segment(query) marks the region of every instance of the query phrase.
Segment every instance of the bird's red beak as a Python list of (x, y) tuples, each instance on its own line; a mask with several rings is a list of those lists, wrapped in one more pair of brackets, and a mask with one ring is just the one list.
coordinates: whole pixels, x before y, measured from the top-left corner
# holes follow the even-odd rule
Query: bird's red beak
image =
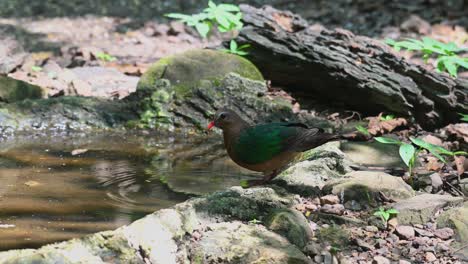
[(213, 121), (209, 123), (207, 127), (208, 131), (209, 130), (213, 127), (215, 126), (215, 125), (214, 121)]

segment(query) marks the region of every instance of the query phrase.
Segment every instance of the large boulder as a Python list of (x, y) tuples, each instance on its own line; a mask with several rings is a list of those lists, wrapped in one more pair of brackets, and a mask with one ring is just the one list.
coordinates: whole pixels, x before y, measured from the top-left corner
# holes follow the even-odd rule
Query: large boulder
[(149, 76), (144, 75), (138, 85), (137, 92), (129, 96), (127, 100), (138, 102), (136, 109), (140, 115), (140, 120), (128, 124), (139, 127), (165, 129), (170, 131), (181, 130), (203, 130), (211, 119), (218, 108), (229, 107), (238, 113), (241, 117), (250, 122), (284, 121), (294, 119), (291, 103), (281, 98), (272, 99), (266, 96), (267, 88), (265, 82), (246, 78), (234, 71), (225, 73), (224, 77), (215, 77), (208, 79), (196, 79), (191, 83), (186, 80), (180, 80), (156, 79), (152, 82)]
[(336, 141), (334, 142), (330, 142), (321, 146), (303, 153), (301, 161), (291, 166), (280, 174), (274, 181), (278, 185), (282, 186), (290, 191), (306, 196), (318, 196), (326, 183), (331, 180), (341, 178), (348, 172), (352, 171), (350, 167), (352, 163), (346, 158), (344, 153), (339, 149), (340, 143)]
[(415, 194), (413, 189), (400, 178), (382, 172), (366, 171), (353, 171), (342, 178), (328, 183), (323, 189), (324, 193), (331, 193), (342, 197), (342, 202), (345, 203), (349, 201), (353, 203), (358, 203), (361, 207), (365, 207), (378, 205), (381, 200), (381, 194), (384, 194), (388, 198), (399, 201), (410, 198)]
[(252, 80), (263, 81), (263, 77), (257, 68), (248, 60), (239, 56), (212, 50), (191, 50), (186, 52), (161, 59), (150, 67), (141, 78), (139, 83), (137, 89), (145, 89), (154, 86), (158, 79), (168, 79), (173, 85), (178, 93), (185, 93), (202, 80), (222, 80), (228, 73), (233, 72), (241, 76)]
[[(276, 99), (266, 98), (267, 88), (262, 76), (255, 66), (247, 60), (238, 56), (210, 50), (194, 50), (162, 59), (153, 65), (141, 78), (137, 87), (137, 93), (129, 98), (134, 101), (141, 101), (137, 108), (140, 114), (140, 121), (132, 123), (138, 127), (161, 128), (171, 130), (187, 128), (195, 130), (203, 129), (218, 109), (226, 106), (238, 112), (245, 119), (251, 122), (258, 121), (272, 121), (287, 120), (293, 118), (290, 103), (283, 99)], [(136, 95), (140, 100), (134, 99)]]
[(291, 244), (283, 237), (268, 230), (261, 226), (246, 225), (238, 222), (228, 223), (212, 224), (200, 241), (194, 243), (191, 257), (192, 263), (276, 263), (313, 263), (298, 248)]

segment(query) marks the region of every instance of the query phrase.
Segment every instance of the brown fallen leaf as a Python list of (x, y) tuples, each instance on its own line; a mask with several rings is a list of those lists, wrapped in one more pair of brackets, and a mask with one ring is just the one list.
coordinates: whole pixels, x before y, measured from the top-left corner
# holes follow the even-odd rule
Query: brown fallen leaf
[(397, 128), (405, 127), (409, 124), (405, 118), (396, 118), (389, 120), (381, 120), (382, 114), (384, 113), (380, 113), (378, 116), (365, 118), (370, 121), (369, 122), (368, 127), (368, 131), (371, 135), (376, 136), (392, 132), (393, 131)]
[(440, 170), (444, 165), (444, 164), (440, 162), (438, 158), (432, 156), (428, 156), (427, 158), (427, 162), (425, 166), (426, 169), (430, 171), (440, 171)]
[(451, 124), (445, 127), (444, 129), (447, 135), (456, 137), (458, 139), (462, 140), (466, 143), (468, 143), (468, 123), (459, 123), (457, 124)]

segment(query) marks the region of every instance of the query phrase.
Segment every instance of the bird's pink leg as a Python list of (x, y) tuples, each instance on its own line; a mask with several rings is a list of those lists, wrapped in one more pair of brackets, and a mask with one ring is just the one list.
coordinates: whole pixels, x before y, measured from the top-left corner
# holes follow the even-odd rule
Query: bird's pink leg
[(274, 170), (274, 171), (268, 174), (265, 174), (263, 178), (259, 180), (249, 180), (248, 183), (248, 187), (258, 186), (267, 183), (273, 179), (279, 174), (280, 170)]

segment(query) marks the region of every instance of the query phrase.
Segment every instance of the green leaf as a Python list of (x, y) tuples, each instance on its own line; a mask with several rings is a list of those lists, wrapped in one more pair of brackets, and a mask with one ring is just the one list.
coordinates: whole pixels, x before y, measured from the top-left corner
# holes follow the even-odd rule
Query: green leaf
[(206, 38), (210, 30), (210, 24), (206, 23), (197, 23), (195, 26), (196, 29), (199, 34), (204, 38)]
[(188, 15), (177, 13), (171, 13), (163, 15), (170, 18), (171, 18), (183, 20), (190, 19), (191, 17), (192, 16)]
[(410, 166), (410, 162), (413, 157), (415, 154), (415, 149), (413, 145), (405, 143), (404, 142), (401, 146), (400, 144), (399, 152), (400, 156), (404, 162), (409, 168)]
[(230, 4), (219, 4), (218, 6), (219, 8), (228, 12), (240, 12), (240, 8), (238, 6)]
[(370, 133), (369, 133), (367, 128), (366, 128), (361, 125), (358, 125), (354, 127), (361, 133), (367, 136), (370, 136)]
[(35, 72), (39, 72), (42, 71), (42, 67), (38, 66), (33, 66), (32, 65), (31, 70)]
[(237, 49), (239, 50), (243, 50), (248, 48), (252, 45), (248, 44), (244, 44), (242, 45)]
[(391, 214), (392, 216), (392, 214), (395, 215), (399, 213), (399, 211), (393, 208), (391, 208), (387, 210), (387, 213)]
[(237, 55), (244, 56), (248, 55), (249, 53), (244, 51), (238, 50), (236, 52)]
[(468, 122), (468, 114), (457, 113), (461, 116), (461, 119), (459, 120), (463, 121)]
[(374, 139), (379, 142), (382, 143), (387, 144), (391, 144), (400, 145), (403, 143), (400, 141), (392, 138), (382, 137), (375, 137)]
[(446, 163), (446, 160), (439, 154), (441, 147), (434, 145), (417, 138), (410, 138), (411, 141), (416, 145), (427, 150), (436, 157), (443, 162)]
[(235, 51), (237, 51), (238, 46), (236, 41), (235, 40), (231, 40), (230, 43), (230, 50), (234, 52)]
[(387, 121), (392, 120), (396, 117), (393, 115), (388, 115), (384, 116), (381, 116), (380, 119), (382, 121)]

